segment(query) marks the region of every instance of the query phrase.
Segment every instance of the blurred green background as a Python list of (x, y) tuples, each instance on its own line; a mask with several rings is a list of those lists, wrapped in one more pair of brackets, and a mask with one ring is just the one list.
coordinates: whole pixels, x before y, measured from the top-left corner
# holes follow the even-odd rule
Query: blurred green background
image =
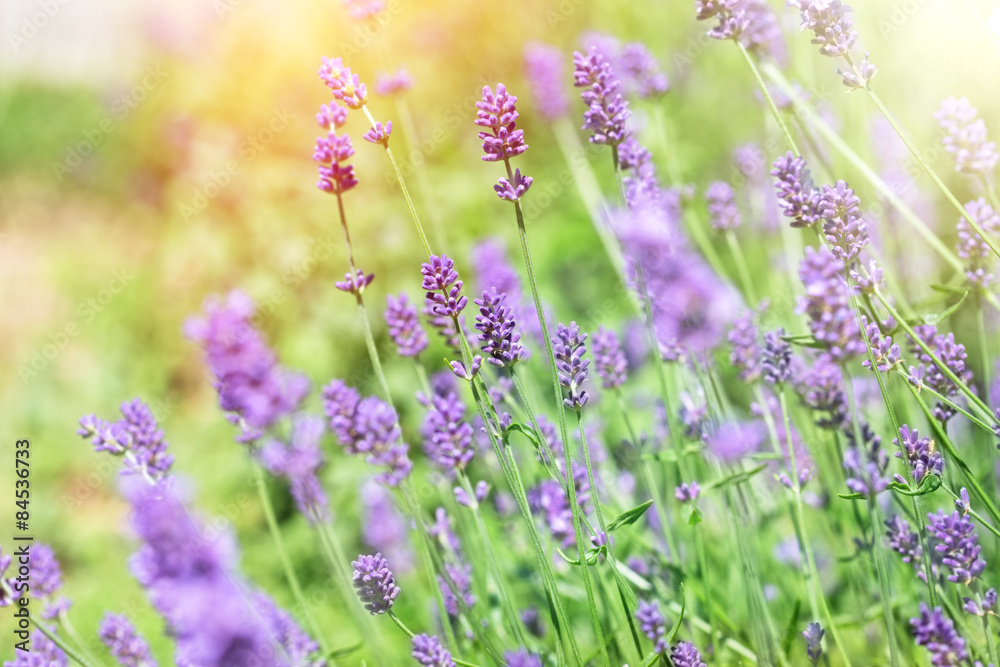
[[(125, 529), (127, 507), (116, 491), (117, 470), (73, 433), (83, 413), (114, 419), (119, 402), (139, 395), (155, 408), (176, 458), (175, 469), (192, 479), (198, 508), (208, 517), (223, 516), (239, 535), (244, 572), (284, 605), (290, 602), (250, 479), (249, 462), (222, 415), (196, 347), (181, 337), (182, 322), (211, 294), (242, 288), (265, 307), (261, 325), (285, 365), (307, 372), (317, 388), (332, 377), (362, 376), (368, 365), (352, 300), (332, 287), (347, 269), (334, 200), (316, 189), (311, 151), (317, 131), (313, 116), (330, 95), (316, 75), (321, 56), (340, 56), (372, 87), (376, 71), (407, 67), (416, 83), (407, 96), (421, 153), (403, 161), (420, 163), (431, 185), (431, 208), (417, 200), (437, 244), (469, 272), (468, 249), (486, 235), (516, 241), (512, 215), (491, 193), (498, 171), (480, 161), (473, 109), (483, 83), (505, 82), (520, 98), (521, 122), (532, 150), (519, 163), (543, 188), (567, 169), (552, 133), (537, 117), (522, 71), (523, 45), (537, 39), (573, 51), (585, 30), (598, 29), (624, 40), (642, 40), (660, 58), (674, 88), (660, 103), (664, 128), (648, 127), (642, 135), (658, 164), (675, 163), (684, 181), (699, 185), (733, 176), (732, 149), (776, 134), (737, 50), (705, 38), (687, 0), (523, 0), (500, 4), (452, 0), (395, 0), (379, 21), (357, 24), (338, 2), (236, 0), (166, 3), (69, 0), (38, 20), (45, 2), (6, 2), (0, 11), (0, 335), (2, 429), (0, 478), (0, 545), (9, 550), (13, 531), (13, 451), (16, 438), (32, 441), (31, 534), (53, 545), (61, 560), (77, 626), (91, 638), (105, 609), (130, 613), (164, 665), (170, 663), (170, 644), (160, 637), (160, 623), (125, 567), (134, 546)], [(857, 3), (855, 20), (880, 69), (876, 86), (903, 123), (926, 147), (938, 138), (932, 116), (944, 96), (968, 94), (985, 119), (998, 118), (1000, 69), (984, 37), (952, 0), (869, 0)], [(378, 276), (365, 298), (377, 317), (388, 292), (417, 292), (421, 253), (383, 152), (360, 140), (361, 117), (349, 121), (360, 185), (345, 198), (359, 265)], [(566, 188), (528, 221), (544, 297), (561, 320), (588, 318), (614, 295), (615, 279), (575, 190)], [(872, 108), (864, 97), (844, 94), (830, 60), (819, 56), (797, 28), (797, 13), (774, 4), (785, 28), (790, 57), (787, 74), (813, 93), (859, 153), (878, 162), (869, 135)], [(335, 453), (325, 479), (344, 541), (357, 553), (359, 464)], [(325, 576), (307, 527), (280, 490), (274, 494), (297, 566), (309, 586)], [(745, 243), (752, 271), (766, 286), (773, 259), (767, 241), (749, 231)], [(408, 397), (416, 387), (406, 369), (388, 368), (395, 392)], [(394, 101), (373, 95), (369, 106), (379, 120), (395, 119)], [(598, 152), (590, 158), (608, 193), (613, 186), (608, 157)], [(937, 264), (917, 242), (907, 261)], [(654, 117), (650, 103), (635, 104), (638, 124)], [(320, 616), (334, 628), (340, 613), (331, 604)], [(946, 210), (939, 226), (950, 239), (954, 213)], [(395, 123), (394, 146), (404, 147), (404, 129)], [(1, 638), (0, 659), (11, 658), (10, 641)], [(983, 16), (996, 12), (995, 3), (977, 2)], [(418, 415), (402, 415), (411, 433)], [(584, 109), (572, 92), (574, 116)], [(387, 339), (380, 316), (376, 336)], [(841, 164), (844, 179), (856, 174)]]

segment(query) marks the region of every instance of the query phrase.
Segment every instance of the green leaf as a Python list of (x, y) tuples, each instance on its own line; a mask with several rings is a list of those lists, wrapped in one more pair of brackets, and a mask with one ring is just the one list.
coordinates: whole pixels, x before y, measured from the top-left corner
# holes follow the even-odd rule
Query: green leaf
[(860, 500), (867, 499), (867, 495), (862, 493), (853, 493), (849, 494), (838, 494), (838, 497), (848, 500)]
[[(587, 562), (588, 566), (596, 564), (599, 556), (606, 551), (606, 547), (603, 546), (599, 548), (591, 548), (587, 553)], [(556, 549), (557, 552), (563, 560), (571, 565), (578, 566), (581, 564), (579, 558), (575, 559), (572, 559), (564, 553), (558, 546)]]
[(749, 479), (767, 468), (767, 464), (763, 464), (746, 471), (740, 471), (712, 482), (705, 486), (705, 490), (710, 490), (723, 487), (727, 485), (734, 484), (749, 480)]
[(654, 500), (649, 500), (636, 507), (626, 511), (614, 518), (608, 526), (607, 531), (610, 535), (622, 526), (634, 524), (649, 508), (652, 504)]
[(364, 645), (364, 641), (359, 641), (358, 643), (342, 648), (332, 650), (325, 655), (326, 659), (332, 659), (334, 660), (345, 657), (361, 649)]
[(671, 645), (679, 630), (685, 614), (686, 606), (686, 599), (684, 585), (683, 583), (680, 584), (681, 604), (681, 609), (678, 616), (666, 637), (666, 644)]
[(510, 424), (506, 430), (509, 432), (518, 432), (522, 434), (526, 437), (538, 448), (540, 445), (539, 441), (532, 428), (523, 424), (516, 422)]
[(889, 483), (889, 487), (901, 495), (912, 496), (920, 496), (932, 493), (942, 486), (941, 478), (936, 475), (927, 475), (916, 490), (912, 489), (907, 485), (896, 482)]
[(962, 292), (962, 297), (954, 304), (941, 313), (937, 314), (925, 315), (923, 319), (928, 324), (937, 324), (951, 316), (964, 302), (968, 296), (969, 292), (967, 289)]
[(688, 525), (697, 525), (703, 521), (703, 517), (701, 513), (697, 507), (693, 507), (688, 520)]

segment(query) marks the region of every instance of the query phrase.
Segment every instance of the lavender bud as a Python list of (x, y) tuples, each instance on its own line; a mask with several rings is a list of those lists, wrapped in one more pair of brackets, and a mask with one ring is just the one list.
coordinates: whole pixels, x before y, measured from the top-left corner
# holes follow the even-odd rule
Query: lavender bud
[(387, 561), (382, 557), (380, 552), (373, 555), (359, 555), (358, 560), (351, 562), (354, 570), (353, 582), (359, 597), (366, 609), (373, 615), (383, 614), (389, 611), (400, 592), (400, 588), (395, 585), (393, 574), (389, 569)]

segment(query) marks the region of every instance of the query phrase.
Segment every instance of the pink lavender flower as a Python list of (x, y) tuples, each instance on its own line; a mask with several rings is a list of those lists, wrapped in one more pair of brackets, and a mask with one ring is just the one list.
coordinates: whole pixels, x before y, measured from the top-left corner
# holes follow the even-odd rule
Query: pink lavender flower
[(941, 510), (936, 514), (928, 514), (928, 531), (938, 541), (934, 548), (941, 556), (941, 563), (950, 569), (949, 581), (968, 586), (982, 574), (986, 567), (986, 562), (981, 555), (982, 548), (979, 544), (974, 525), (968, 516), (956, 510), (949, 514)]
[(464, 469), (475, 455), (472, 441), (473, 429), (464, 419), (466, 407), (457, 394), (450, 392), (443, 396), (438, 395), (426, 397), (428, 410), (421, 431), (424, 441), (424, 451), (435, 464), (445, 472), (451, 475)]
[(484, 291), (481, 298), (475, 300), (481, 312), (476, 318), (475, 328), (481, 332), (479, 336), (483, 353), (487, 355), (486, 359), (490, 364), (502, 368), (513, 366), (523, 356), (523, 348), (520, 344), (520, 334), (515, 331), (516, 324), (510, 307), (503, 305), (507, 295), (493, 287), (489, 291)]
[(124, 458), (122, 474), (137, 474), (145, 476), (155, 483), (168, 475), (174, 459), (167, 451), (167, 444), (155, 418), (147, 405), (137, 398), (123, 403), (120, 408), (123, 418), (111, 424), (92, 415), (81, 418), (78, 434), (91, 440), (96, 452), (105, 451)]
[(593, 132), (590, 142), (601, 145), (618, 146), (630, 135), (626, 123), (631, 114), (628, 103), (620, 92), (621, 84), (611, 65), (596, 47), (591, 47), (587, 56), (579, 52), (574, 52), (574, 86), (585, 88), (580, 97), (589, 108), (584, 114), (584, 124), (582, 129)]
[(581, 387), (587, 381), (589, 360), (584, 358), (587, 350), (585, 343), (588, 334), (580, 332), (579, 326), (575, 322), (571, 322), (568, 326), (559, 323), (552, 341), (553, 350), (560, 383), (567, 391), (567, 395), (564, 399), (565, 405), (572, 409), (579, 410), (588, 402), (589, 396)]
[(847, 14), (850, 8), (842, 4), (841, 0), (786, 0), (786, 6), (800, 10), (802, 20), (801, 30), (810, 30), (814, 33), (813, 44), (819, 45), (821, 54), (832, 57), (848, 56), (858, 37), (858, 33), (852, 30)]
[(835, 257), (843, 261), (845, 265), (850, 265), (869, 242), (867, 226), (860, 214), (860, 200), (842, 179), (834, 187), (824, 186), (821, 193), (818, 206), (820, 216), (825, 219), (823, 226), (823, 232)]
[(675, 492), (675, 498), (682, 504), (693, 502), (700, 496), (700, 487), (697, 481), (693, 481), (689, 483), (685, 482), (676, 487)]
[(708, 667), (702, 660), (701, 655), (697, 648), (691, 642), (680, 642), (672, 649), (670, 658), (674, 667)]
[(313, 156), (314, 161), (321, 163), (318, 169), (320, 177), (317, 186), (320, 190), (333, 194), (340, 195), (355, 187), (359, 182), (355, 179), (353, 165), (341, 164), (355, 154), (350, 138), (346, 135), (338, 136), (332, 128), (326, 137), (318, 137)]
[(334, 97), (348, 108), (358, 110), (365, 106), (367, 99), (367, 90), (365, 85), (360, 83), (358, 75), (352, 73), (350, 67), (344, 67), (341, 58), (328, 58), (323, 56), (319, 76), (331, 90)]
[[(973, 286), (988, 288), (994, 280), (994, 276), (991, 265), (994, 256), (983, 239), (969, 224), (964, 216), (959, 218), (957, 225), (958, 240), (957, 245), (957, 255), (966, 262), (966, 278)], [(1000, 217), (982, 197), (965, 204), (965, 209), (987, 234), (1000, 236)]]
[(362, 269), (356, 269), (354, 275), (346, 272), (344, 280), (335, 282), (335, 287), (341, 291), (357, 295), (361, 295), (365, 290), (374, 280), (374, 274), (366, 274)]
[(418, 663), (424, 667), (455, 667), (455, 663), (450, 654), (436, 637), (425, 634), (418, 634), (413, 637), (412, 642), (412, 656)]
[(825, 631), (818, 622), (810, 622), (802, 635), (806, 642), (807, 650), (807, 656), (814, 667), (818, 665), (822, 655), (822, 641)]
[(105, 614), (99, 630), (99, 637), (122, 667), (157, 667), (157, 663), (150, 653), (150, 647), (144, 638), (136, 632), (134, 626), (124, 614)]
[(903, 450), (894, 454), (898, 458), (906, 458), (916, 483), (920, 484), (927, 475), (942, 476), (945, 463), (943, 455), (935, 449), (933, 440), (928, 437), (920, 438), (918, 431), (905, 424), (900, 427), (899, 438), (894, 438), (893, 443)]
[(393, 73), (380, 72), (376, 78), (376, 82), (374, 87), (376, 94), (383, 96), (390, 96), (404, 92), (408, 90), (412, 87), (413, 83), (412, 77), (406, 69), (400, 68)]
[(389, 139), (392, 132), (392, 122), (388, 121), (384, 127), (381, 122), (376, 122), (374, 126), (364, 133), (363, 138), (370, 143), (379, 144), (383, 145), (383, 147), (388, 148)]
[(805, 256), (800, 265), (799, 274), (805, 288), (805, 295), (799, 298), (796, 313), (807, 315), (810, 321), (810, 328), (816, 341), (824, 346), (826, 352), (838, 364), (866, 351), (857, 321), (850, 306), (850, 293), (845, 277), (844, 263), (823, 246), (819, 250), (807, 247)]
[(325, 430), (324, 422), (321, 418), (308, 415), (300, 415), (294, 420), (288, 444), (273, 439), (260, 450), (260, 458), (265, 467), (273, 474), (288, 481), (291, 493), (297, 508), (313, 525), (329, 519), (327, 495), (318, 477), (318, 473), (325, 463), (320, 444)]
[(240, 424), (243, 432), (238, 441), (251, 442), (260, 438), (265, 430), (296, 410), (309, 392), (309, 382), (305, 376), (291, 372), (279, 366), (274, 354), (251, 322), (255, 309), (253, 301), (243, 293), (234, 290), (224, 302), (216, 298), (207, 300), (203, 317), (187, 319), (184, 333), (202, 346), (206, 362), (216, 379), (215, 387), (219, 395), (220, 407), (229, 414), (231, 422)]
[(628, 364), (619, 339), (613, 330), (607, 329), (601, 326), (593, 338), (593, 353), (595, 372), (601, 379), (603, 389), (616, 389), (624, 384), (627, 378)]
[(506, 161), (525, 152), (528, 148), (523, 139), (523, 130), (516, 129), (516, 120), (519, 114), (516, 110), (517, 97), (509, 94), (504, 84), (498, 83), (495, 94), (489, 86), (483, 86), (482, 100), (476, 103), (477, 111), (476, 125), (487, 129), (479, 132), (479, 137), (483, 142), (482, 147), (484, 151), (483, 160), (488, 162), (499, 161)]
[(776, 187), (779, 205), (785, 216), (792, 219), (791, 227), (811, 227), (821, 218), (819, 211), (819, 200), (820, 194), (814, 184), (805, 160), (789, 151), (786, 155), (776, 160), (770, 173), (776, 178)]
[(925, 603), (920, 603), (920, 611), (919, 616), (909, 620), (914, 632), (915, 641), (918, 645), (926, 647), (931, 657), (931, 664), (937, 667), (957, 667), (968, 659), (965, 640), (958, 635), (951, 620), (946, 618), (941, 608), (936, 606), (932, 611)]
[(656, 600), (649, 601), (639, 600), (636, 612), (636, 618), (639, 622), (642, 631), (650, 641), (654, 642), (654, 653), (664, 653), (668, 648), (665, 636), (666, 632), (666, 622)]
[(332, 103), (321, 105), (319, 113), (315, 116), (320, 127), (327, 130), (335, 130), (340, 128), (346, 123), (348, 116), (348, 109)]
[(416, 306), (410, 303), (406, 294), (402, 293), (397, 297), (387, 295), (387, 305), (384, 315), (390, 336), (397, 348), (398, 353), (402, 356), (417, 357), (428, 345), (428, 337), (418, 321), (418, 312)]
[(556, 47), (538, 43), (529, 43), (524, 49), (524, 68), (537, 109), (543, 119), (550, 122), (564, 116), (568, 112), (569, 100), (563, 83), (564, 57), (562, 51)]
[(393, 574), (389, 568), (387, 560), (379, 553), (373, 555), (359, 555), (357, 560), (351, 563), (354, 570), (353, 577), (353, 583), (358, 595), (364, 606), (372, 615), (384, 614), (390, 610), (400, 592), (400, 588), (395, 583)]
[(956, 169), (959, 173), (984, 174), (993, 169), (1000, 158), (994, 142), (988, 141), (988, 135), (985, 123), (966, 97), (958, 98), (948, 97), (942, 104), (941, 109), (934, 115), (945, 132), (944, 143), (946, 149), (955, 159)]
[(641, 97), (648, 98), (662, 95), (669, 91), (669, 81), (666, 75), (661, 70), (659, 60), (640, 42), (634, 42), (625, 45), (621, 53), (619, 61), (623, 77), (632, 83)]
[(761, 368), (761, 352), (758, 340), (758, 330), (754, 322), (754, 312), (748, 312), (737, 320), (727, 336), (727, 339), (731, 346), (730, 359), (731, 366), (738, 371), (740, 380), (749, 383), (755, 382), (760, 376)]
[(515, 170), (512, 181), (502, 177), (498, 179), (498, 183), (494, 185), (494, 189), (498, 197), (502, 200), (512, 202), (519, 201), (522, 196), (527, 192), (533, 182), (533, 178), (529, 176), (522, 176), (519, 168)]

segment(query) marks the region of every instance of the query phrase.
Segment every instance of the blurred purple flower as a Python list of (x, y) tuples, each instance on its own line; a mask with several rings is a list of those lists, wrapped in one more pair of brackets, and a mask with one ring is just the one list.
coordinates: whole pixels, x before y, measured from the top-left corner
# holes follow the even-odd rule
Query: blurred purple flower
[(543, 119), (550, 122), (566, 115), (569, 107), (569, 100), (564, 83), (564, 54), (559, 48), (542, 43), (530, 43), (525, 46), (524, 55), (524, 68), (533, 96), (536, 108)]

